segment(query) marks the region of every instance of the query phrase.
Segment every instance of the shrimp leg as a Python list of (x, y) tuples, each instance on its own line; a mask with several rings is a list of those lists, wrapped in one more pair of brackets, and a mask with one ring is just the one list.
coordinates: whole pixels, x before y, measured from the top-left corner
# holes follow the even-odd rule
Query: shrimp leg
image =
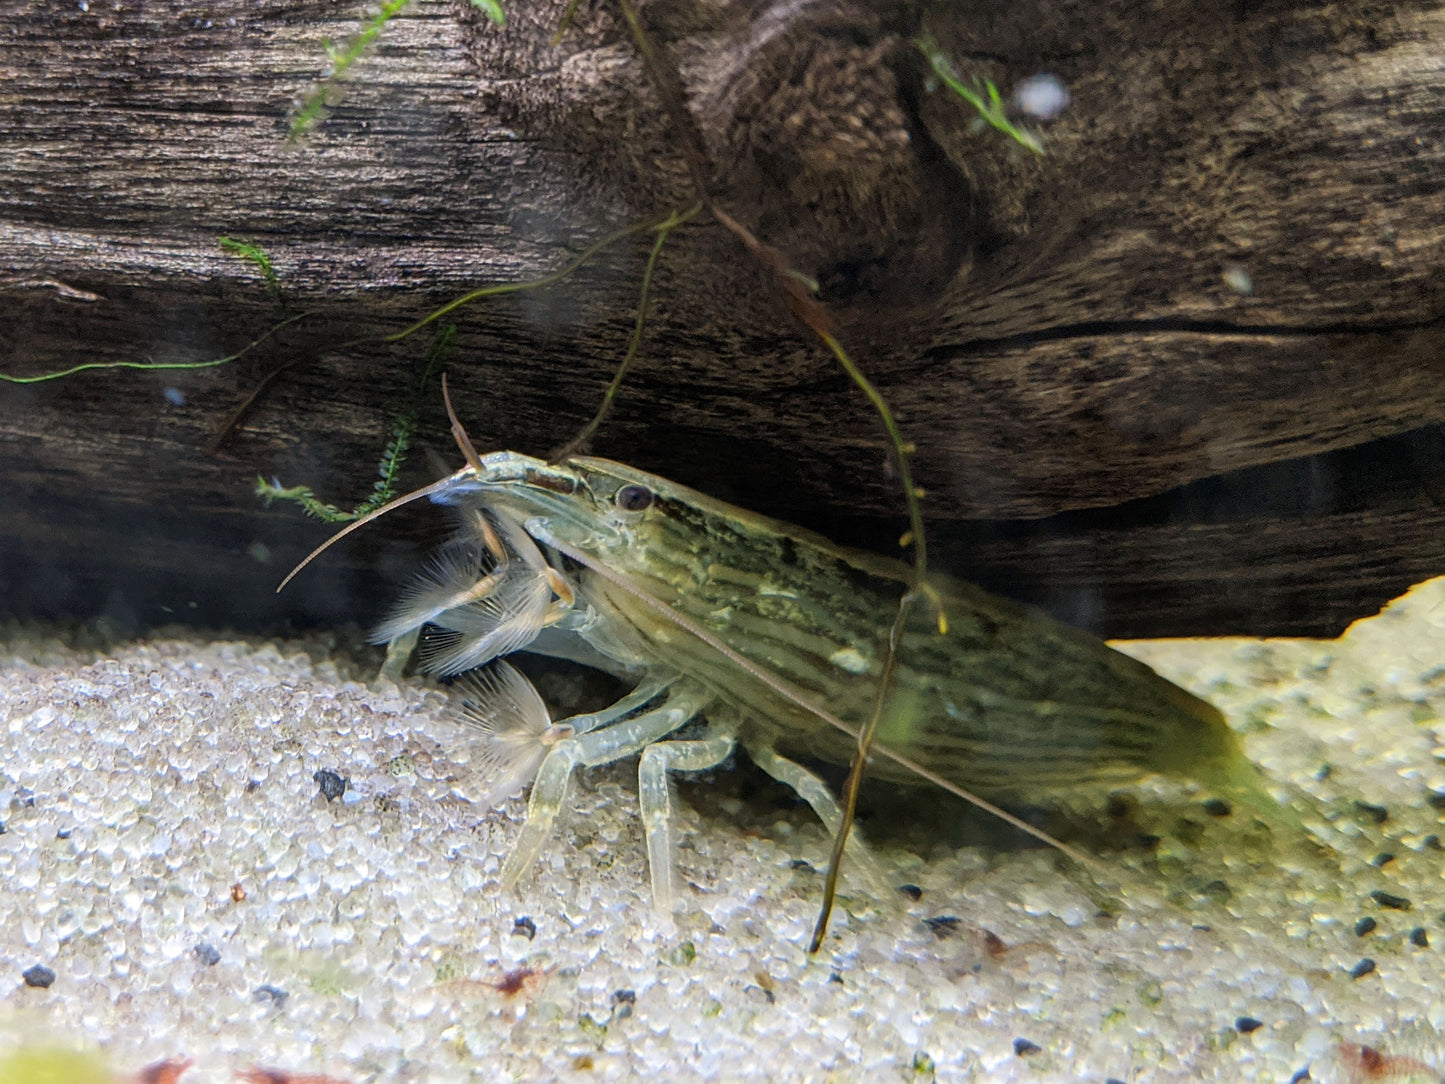
[(529, 799), (527, 818), (517, 842), (503, 866), (501, 878), (504, 887), (511, 888), (530, 867), (553, 832), (556, 819), (565, 803), (572, 773), (578, 767), (603, 765), (637, 753), (679, 729), (703, 708), (712, 695), (701, 686), (689, 681), (678, 681), (669, 691), (666, 699), (660, 706), (620, 722), (598, 728), (558, 742), (546, 756), (538, 770)]
[[(810, 806), (830, 833), (837, 834), (843, 818), (843, 809), (824, 781), (801, 765), (776, 753), (770, 746), (751, 741), (745, 748), (756, 765), (777, 781), (789, 787)], [(856, 861), (880, 899), (889, 898), (889, 882), (880, 865), (855, 831), (849, 835), (845, 846), (847, 855)]]
[(657, 742), (643, 750), (639, 766), (639, 802), (647, 847), (652, 886), (654, 912), (660, 916), (670, 916), (675, 906), (674, 878), (673, 822), (668, 772), (693, 771), (715, 767), (731, 754), (735, 746), (735, 739), (729, 734), (719, 733), (700, 739)]

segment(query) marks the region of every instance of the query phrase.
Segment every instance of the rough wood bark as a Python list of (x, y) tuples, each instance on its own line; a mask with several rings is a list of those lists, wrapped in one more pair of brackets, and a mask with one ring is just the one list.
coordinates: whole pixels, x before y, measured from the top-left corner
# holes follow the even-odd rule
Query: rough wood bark
[[(843, 337), (897, 407), (913, 440), (941, 564), (1114, 633), (1333, 631), (1442, 565), (1439, 545), (1445, 244), (1445, 15), (1433, 5), (1268, 3), (788, 4), (655, 0), (645, 17), (678, 61), (719, 200), (818, 281)], [(549, 47), (560, 4), (511, 4), (511, 26), (499, 33), (466, 4), (418, 0), (392, 25), (325, 127), (299, 152), (281, 148), (289, 106), (317, 77), (323, 41), (351, 33), (357, 13), (317, 0), (282, 5), (32, 4), (0, 0), (0, 78), (9, 107), (0, 122), (0, 367), (22, 375), (88, 361), (197, 359), (231, 353), (285, 316), (314, 311), (235, 363), (206, 371), (96, 371), (48, 384), (0, 387), (0, 610), (260, 625), (372, 615), (376, 575), (412, 545), (385, 531), (276, 600), (268, 593), (282, 567), (321, 529), (252, 497), (256, 474), (309, 483), (330, 498), (361, 497), (426, 345), (368, 342), (480, 282), (528, 280), (558, 267), (600, 235), (691, 199), (687, 167), (630, 42), (604, 3)], [(677, 233), (660, 264), (644, 358), (594, 449), (842, 537), (887, 547), (901, 520), (880, 429), (856, 390), (792, 323), (732, 237), (705, 221)], [(589, 416), (626, 343), (646, 239), (625, 243), (558, 288), (476, 306), (462, 316), (452, 384), (478, 444), (545, 452)], [(1008, 87), (1042, 69), (1061, 77), (1075, 97), (1040, 159), (1019, 150), (929, 80), (910, 38), (925, 25), (963, 71)], [(216, 241), (223, 234), (262, 241), (284, 278), (283, 304)], [(285, 366), (237, 431), (208, 451), (216, 426), (270, 374)], [(428, 403), (423, 430), (449, 460), (438, 403)], [(1225, 283), (1231, 267), (1253, 280), (1247, 295)]]

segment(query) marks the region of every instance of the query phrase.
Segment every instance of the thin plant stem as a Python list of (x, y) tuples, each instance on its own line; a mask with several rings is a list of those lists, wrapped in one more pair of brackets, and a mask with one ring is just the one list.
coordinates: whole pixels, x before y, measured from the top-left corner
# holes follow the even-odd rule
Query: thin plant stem
[(557, 27), (549, 41), (550, 45), (554, 47), (560, 44), (571, 24), (579, 7), (581, 0), (570, 0), (568, 5), (558, 23)]
[(314, 310), (290, 317), (278, 323), (263, 334), (234, 353), (220, 358), (187, 362), (140, 362), (126, 361), (82, 363), (64, 370), (24, 377), (0, 373), (0, 381), (16, 384), (34, 384), (64, 378), (84, 371), (114, 369), (149, 370), (159, 371), (204, 369), (218, 367), (237, 360), (289, 325), (318, 314)]
[(900, 601), (870, 723), (858, 733), (858, 751), (850, 771), (849, 799), (835, 837), (827, 885), (810, 951), (819, 948), (830, 917), (843, 850), (854, 820), (857, 792), (896, 667), (896, 652), (910, 604), (920, 593), (933, 601), (939, 633), (947, 634), (946, 617), (938, 594), (926, 583), (927, 553), (919, 490), (913, 483), (908, 460), (913, 448), (903, 437), (884, 397), (859, 369), (830, 330), (831, 321), (805, 277), (792, 269), (783, 253), (760, 239), (715, 203), (708, 188), (706, 148), (692, 114), (687, 110), (680, 76), (671, 57), (651, 41), (632, 0), (616, 0), (664, 108), (683, 143), (684, 157), (699, 198), (715, 219), (739, 239), (747, 250), (765, 267), (773, 272), (779, 291), (794, 317), (821, 340), (878, 412), (894, 450), (907, 507), (914, 558), (912, 584)]
[[(853, 361), (841, 343), (830, 332), (822, 331), (819, 336), (833, 354), (843, 369), (868, 399), (879, 416), (893, 446), (908, 515), (914, 553), (913, 571), (916, 589), (925, 581), (927, 573), (927, 552), (919, 489), (914, 486), (909, 462), (912, 446), (903, 436), (892, 411), (883, 395)], [(946, 626), (939, 631), (946, 632)]]
[(677, 213), (670, 212), (665, 215), (629, 225), (593, 243), (572, 261), (563, 267), (540, 278), (524, 282), (494, 284), (471, 291), (435, 310), (403, 330), (384, 337), (383, 342), (399, 342), (444, 316), (477, 300), (550, 286), (573, 274), (603, 250), (631, 236), (653, 230), (673, 227), (667, 224)]
[(910, 531), (914, 548), (913, 585), (902, 597), (889, 636), (887, 650), (879, 680), (872, 713), (866, 725), (859, 731), (856, 752), (845, 786), (843, 816), (834, 838), (823, 898), (809, 948), (809, 954), (817, 952), (825, 935), (835, 898), (846, 842), (855, 818), (857, 802), (868, 757), (885, 708), (886, 700), (897, 666), (897, 657), (909, 610), (918, 597), (927, 595), (934, 604), (938, 630), (941, 635), (947, 632), (946, 614), (936, 593), (927, 583), (927, 555), (919, 493), (913, 483), (908, 460), (910, 446), (903, 438), (891, 409), (882, 395), (856, 365), (841, 344), (827, 331), (820, 334), (840, 364), (873, 405), (894, 445), (910, 521)]
[[(898, 649), (903, 633), (909, 608), (916, 595), (914, 590), (904, 593), (890, 631), (887, 651), (870, 720), (858, 735), (858, 751), (844, 786), (844, 802), (842, 824), (851, 825), (854, 819), (869, 748), (873, 741), (884, 710), (886, 697), (896, 670)], [(825, 936), (836, 894), (848, 833), (840, 829), (834, 836), (824, 888), (823, 902), (816, 920), (808, 950), (810, 955), (818, 951)]]
[(650, 286), (658, 258), (672, 230), (693, 218), (701, 209), (700, 203), (672, 215), (657, 227), (657, 235), (642, 275), (637, 313), (627, 350), (604, 394), (603, 401), (595, 414), (572, 439), (552, 453), (551, 462), (559, 462), (577, 453), (592, 437), (610, 412), (622, 383), (640, 350), (645, 324)]

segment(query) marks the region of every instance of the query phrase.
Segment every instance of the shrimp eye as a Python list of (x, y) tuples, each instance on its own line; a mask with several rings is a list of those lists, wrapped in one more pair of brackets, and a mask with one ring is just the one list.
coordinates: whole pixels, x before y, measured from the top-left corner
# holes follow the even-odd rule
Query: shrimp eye
[(625, 512), (642, 512), (651, 506), (654, 500), (654, 492), (644, 485), (629, 484), (617, 491), (615, 498), (616, 505)]

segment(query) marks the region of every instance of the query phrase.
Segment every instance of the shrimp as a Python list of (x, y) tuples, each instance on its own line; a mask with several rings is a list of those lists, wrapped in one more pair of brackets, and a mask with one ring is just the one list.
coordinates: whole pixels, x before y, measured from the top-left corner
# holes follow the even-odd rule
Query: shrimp
[[(424, 625), (433, 628), (431, 647), (423, 642), (421, 668), (440, 675), (469, 672), (456, 686), (459, 718), (483, 740), (493, 802), (531, 785), (526, 821), (501, 873), (504, 885), (515, 885), (547, 845), (576, 769), (639, 756), (639, 796), (655, 909), (668, 915), (676, 902), (668, 774), (716, 767), (741, 745), (762, 769), (797, 792), (834, 833), (844, 815), (829, 787), (797, 758), (848, 764), (872, 710), (893, 621), (913, 573), (899, 561), (842, 547), (810, 531), (737, 508), (660, 477), (605, 459), (577, 456), (557, 464), (511, 451), (478, 455), (453, 415), (453, 431), (468, 462), (462, 469), (351, 524), (307, 557), (286, 581), (340, 537), (400, 505), (424, 496), (456, 510), (463, 527), (378, 630), (377, 639), (410, 649)], [(1155, 772), (1188, 776), (1266, 809), (1271, 803), (1220, 711), (1093, 636), (966, 583), (934, 575), (928, 582), (949, 617), (946, 633), (931, 614), (918, 614), (903, 630), (873, 752), (874, 774), (901, 782), (932, 783), (1007, 817), (986, 799), (1054, 794), (1086, 783), (1125, 783)], [(501, 659), (522, 649), (606, 670), (634, 688), (607, 709), (553, 722), (525, 678)]]

